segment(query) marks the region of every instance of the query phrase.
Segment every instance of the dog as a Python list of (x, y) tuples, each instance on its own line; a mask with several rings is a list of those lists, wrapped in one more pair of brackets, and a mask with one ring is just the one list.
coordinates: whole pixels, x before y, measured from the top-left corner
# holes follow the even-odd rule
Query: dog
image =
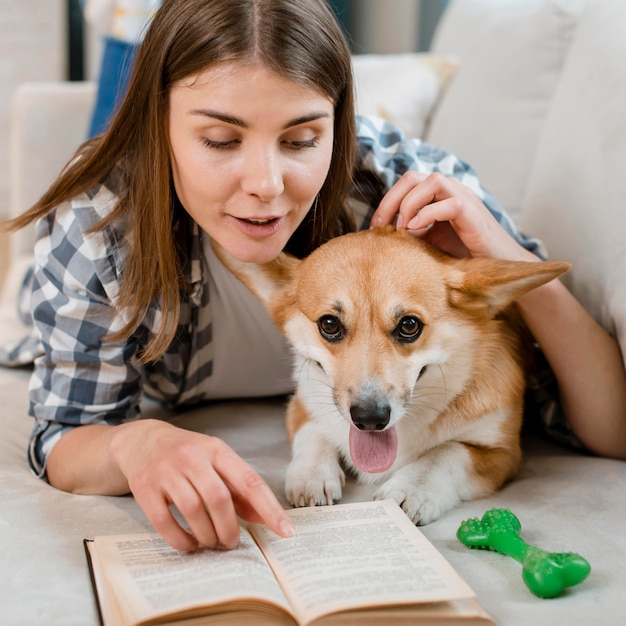
[(282, 252), (274, 261), (261, 265), (239, 262), (214, 243), (219, 258), (262, 302), (294, 350), (296, 389), (288, 404), (286, 421), (292, 456), (286, 475), (286, 497), (293, 506), (325, 505), (340, 501), (347, 471), (374, 488), (374, 499), (394, 499), (416, 525), (430, 523), (462, 502), (491, 495), (517, 474), (521, 458), (520, 436), (526, 380), (523, 335), (512, 301), (570, 269), (565, 262), (520, 262), (485, 259), (457, 259), (447, 255), (407, 232), (390, 226), (334, 237), (301, 261)]

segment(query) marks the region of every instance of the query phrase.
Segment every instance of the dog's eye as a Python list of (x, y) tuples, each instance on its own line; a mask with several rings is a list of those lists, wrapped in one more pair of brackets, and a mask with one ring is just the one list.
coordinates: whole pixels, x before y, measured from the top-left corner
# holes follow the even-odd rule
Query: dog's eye
[(397, 340), (403, 343), (410, 343), (416, 340), (422, 332), (423, 326), (423, 322), (417, 317), (412, 315), (410, 316), (406, 316), (402, 318), (394, 330), (393, 335)]
[(327, 340), (331, 342), (338, 342), (343, 338), (344, 330), (343, 326), (337, 317), (331, 315), (327, 315), (320, 318), (317, 323), (320, 334)]

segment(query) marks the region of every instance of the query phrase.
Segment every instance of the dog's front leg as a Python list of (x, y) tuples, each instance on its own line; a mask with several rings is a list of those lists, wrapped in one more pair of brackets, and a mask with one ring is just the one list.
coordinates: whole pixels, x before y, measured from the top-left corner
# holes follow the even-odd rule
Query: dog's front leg
[(493, 490), (475, 472), (470, 452), (464, 444), (457, 442), (448, 442), (426, 452), (418, 459), (400, 468), (378, 488), (374, 495), (374, 499), (383, 499), (390, 498), (396, 501), (415, 524), (424, 525), (438, 519), (441, 515), (457, 506), (461, 502), (485, 496)]
[(322, 433), (318, 424), (308, 421), (295, 433), (292, 443), (292, 459), (287, 469), (286, 478), (286, 497), (293, 506), (310, 506), (332, 504), (340, 500), (342, 495), (342, 489), (345, 484), (345, 475), (339, 461), (339, 456), (334, 447)]

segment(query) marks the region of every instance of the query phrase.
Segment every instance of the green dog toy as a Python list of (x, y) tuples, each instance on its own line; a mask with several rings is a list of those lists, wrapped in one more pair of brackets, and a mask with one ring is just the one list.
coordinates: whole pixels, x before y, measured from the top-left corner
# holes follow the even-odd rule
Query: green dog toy
[(585, 579), (590, 572), (590, 564), (580, 555), (573, 553), (551, 553), (529, 545), (520, 537), (521, 523), (511, 511), (506, 509), (491, 509), (484, 514), (482, 519), (472, 518), (462, 522), (457, 532), (457, 538), (465, 545), (472, 548), (492, 550), (513, 558), (522, 564), (522, 578), (532, 593), (541, 598), (552, 598), (561, 594), (565, 588), (577, 585)]

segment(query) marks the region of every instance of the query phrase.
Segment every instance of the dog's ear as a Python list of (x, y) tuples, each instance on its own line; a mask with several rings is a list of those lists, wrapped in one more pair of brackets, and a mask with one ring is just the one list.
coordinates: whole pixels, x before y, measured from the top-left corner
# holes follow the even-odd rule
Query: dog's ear
[(462, 272), (449, 282), (449, 297), (452, 304), (465, 310), (493, 317), (516, 299), (535, 288), (552, 280), (570, 269), (570, 264), (565, 262), (529, 262), (488, 259), (466, 259), (459, 261), (457, 268)]
[(292, 284), (295, 276), (295, 272), (301, 261), (287, 253), (281, 253), (273, 260), (264, 264), (249, 263), (240, 261), (229, 253), (213, 239), (211, 244), (216, 254), (223, 264), (257, 296), (271, 313), (278, 298), (284, 295)]

